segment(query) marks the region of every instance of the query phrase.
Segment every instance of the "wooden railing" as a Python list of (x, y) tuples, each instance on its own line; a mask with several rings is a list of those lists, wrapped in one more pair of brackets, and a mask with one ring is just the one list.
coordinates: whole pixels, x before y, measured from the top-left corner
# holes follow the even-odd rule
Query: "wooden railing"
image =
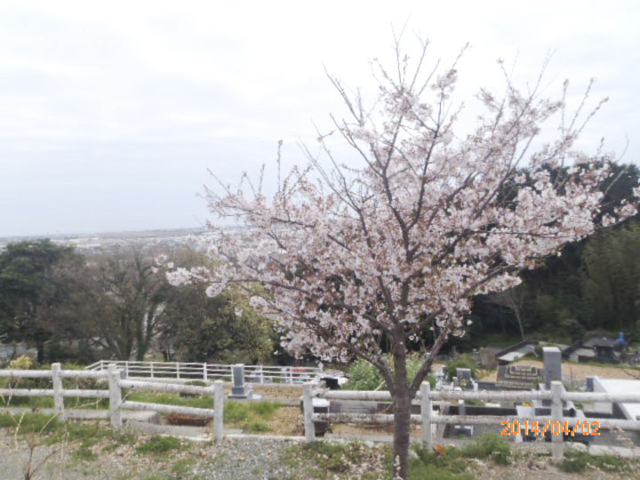
[[(125, 377), (172, 378), (183, 380), (199, 380), (208, 381), (214, 379), (232, 380), (233, 372), (233, 365), (222, 364), (172, 362), (113, 361), (106, 361), (102, 360), (85, 368), (89, 370), (100, 371), (106, 370), (109, 364), (114, 364), (124, 372)], [(244, 365), (245, 382), (252, 384), (285, 385), (301, 385), (306, 382), (316, 380), (323, 371), (321, 367), (271, 366), (255, 365)]]

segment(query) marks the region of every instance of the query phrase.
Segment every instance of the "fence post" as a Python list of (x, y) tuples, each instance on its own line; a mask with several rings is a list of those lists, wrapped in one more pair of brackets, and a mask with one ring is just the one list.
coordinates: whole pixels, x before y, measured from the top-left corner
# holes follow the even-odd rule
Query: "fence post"
[(303, 411), (305, 435), (305, 441), (308, 443), (315, 441), (315, 430), (313, 418), (313, 399), (312, 394), (313, 382), (308, 382), (304, 384), (303, 391)]
[(119, 431), (122, 426), (121, 406), (122, 400), (120, 382), (120, 373), (115, 364), (109, 364), (108, 369), (109, 395), (110, 414), (111, 426), (115, 431)]
[[(562, 395), (563, 387), (561, 381), (551, 381), (551, 392), (552, 396), (551, 403), (551, 425), (552, 457), (553, 461), (558, 461), (562, 459), (563, 453), (563, 433), (562, 429), (563, 415), (561, 395)], [(554, 435), (554, 431), (553, 426), (557, 424), (560, 426), (558, 435)]]
[(214, 382), (214, 438), (216, 442), (220, 442), (223, 440), (224, 430), (224, 422), (223, 418), (224, 412), (223, 404), (224, 400), (224, 383), (221, 379)]
[(154, 378), (154, 363), (152, 362), (150, 362), (150, 377), (153, 378)]
[(52, 366), (52, 377), (54, 400), (54, 412), (58, 418), (64, 421), (65, 419), (64, 405), (63, 388), (63, 383), (61, 371), (61, 363), (53, 363)]
[(180, 363), (178, 362), (176, 362), (176, 369), (177, 375), (177, 379), (180, 379)]
[(203, 363), (203, 380), (206, 382), (208, 380), (207, 369), (207, 364), (205, 363)]
[(431, 451), (433, 445), (431, 421), (432, 411), (432, 402), (430, 396), (430, 383), (426, 381), (421, 384), (421, 405), (422, 427), (422, 441), (424, 447)]
[(128, 378), (129, 376), (129, 362), (127, 361), (126, 360), (124, 364), (125, 372), (125, 378)]

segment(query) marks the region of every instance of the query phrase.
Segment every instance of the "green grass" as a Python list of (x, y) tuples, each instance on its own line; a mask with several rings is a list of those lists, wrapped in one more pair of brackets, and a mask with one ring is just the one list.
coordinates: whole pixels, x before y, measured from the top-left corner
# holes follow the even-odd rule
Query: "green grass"
[(38, 445), (51, 445), (63, 443), (70, 443), (79, 444), (77, 449), (73, 453), (73, 459), (80, 461), (92, 461), (98, 457), (89, 448), (105, 439), (108, 443), (102, 450), (115, 450), (119, 445), (132, 444), (137, 441), (137, 437), (130, 433), (117, 433), (110, 428), (98, 423), (59, 422), (55, 416), (36, 413), (29, 413), (13, 415), (6, 413), (0, 413), (0, 428), (6, 428), (21, 435), (36, 435)]
[(271, 428), (264, 422), (272, 419), (282, 404), (264, 401), (256, 402), (240, 402), (230, 401), (225, 404), (224, 409), (224, 420), (225, 424), (235, 424), (244, 430), (251, 433), (262, 433), (271, 431)]
[(153, 436), (137, 448), (137, 452), (144, 454), (149, 454), (160, 455), (171, 451), (185, 449), (185, 444), (179, 439), (174, 437), (162, 436)]
[(28, 413), (13, 415), (6, 413), (0, 413), (0, 428), (9, 428), (22, 434), (31, 433), (51, 433), (62, 427), (62, 425), (55, 416), (35, 413)]
[(273, 402), (235, 402), (227, 402), (224, 406), (224, 423), (238, 423), (253, 419), (267, 420), (271, 420), (278, 410), (283, 405)]
[(209, 409), (213, 408), (213, 401), (212, 397), (203, 396), (189, 397), (182, 397), (178, 394), (164, 393), (140, 392), (132, 392), (130, 393), (125, 393), (126, 400), (148, 403), (164, 404), (200, 408), (205, 408)]
[(603, 471), (613, 473), (630, 473), (632, 469), (628, 462), (624, 459), (611, 455), (601, 455), (595, 456), (583, 451), (573, 450), (565, 451), (563, 460), (558, 463), (558, 468), (566, 472), (578, 473), (583, 471), (589, 466), (595, 467)]

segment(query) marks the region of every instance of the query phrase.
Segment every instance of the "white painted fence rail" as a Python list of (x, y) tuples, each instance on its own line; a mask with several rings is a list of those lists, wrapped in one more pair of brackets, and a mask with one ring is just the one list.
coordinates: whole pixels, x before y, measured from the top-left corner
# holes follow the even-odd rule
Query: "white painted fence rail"
[[(122, 426), (121, 410), (126, 409), (152, 411), (168, 414), (172, 413), (197, 416), (214, 419), (214, 440), (221, 441), (224, 435), (223, 417), (224, 413), (224, 383), (220, 380), (215, 381), (213, 385), (205, 387), (179, 384), (170, 384), (154, 381), (122, 380), (123, 372), (113, 364), (108, 366), (105, 370), (90, 371), (62, 370), (59, 364), (52, 364), (52, 370), (0, 370), (0, 377), (7, 377), (12, 379), (29, 378), (51, 378), (53, 389), (30, 389), (8, 388), (0, 389), (0, 395), (10, 399), (4, 403), (9, 406), (11, 397), (25, 396), (30, 397), (41, 396), (54, 398), (54, 413), (61, 419), (65, 419), (64, 397), (109, 398), (109, 419), (114, 430), (120, 430)], [(123, 388), (133, 391), (139, 389), (165, 392), (193, 394), (211, 396), (212, 409), (129, 401), (122, 394)], [(63, 378), (91, 378), (103, 380), (108, 383), (108, 390), (83, 389), (64, 389)]]
[[(561, 426), (565, 420), (570, 424), (579, 420), (575, 417), (563, 417), (563, 401), (571, 401), (585, 403), (609, 402), (614, 403), (640, 403), (640, 394), (617, 394), (586, 392), (566, 392), (560, 382), (552, 382), (551, 391), (441, 391), (431, 392), (429, 383), (424, 382), (415, 398), (419, 401), (421, 414), (411, 414), (411, 422), (422, 425), (422, 441), (429, 450), (433, 445), (432, 424), (466, 425), (499, 425), (503, 422), (532, 422), (537, 421), (541, 424), (548, 422), (559, 422)], [(395, 417), (391, 414), (331, 413), (313, 413), (313, 398), (317, 397), (332, 400), (367, 400), (372, 401), (391, 400), (391, 394), (387, 391), (353, 391), (339, 390), (319, 391), (317, 383), (305, 383), (303, 399), (305, 438), (308, 443), (315, 440), (315, 421), (323, 421), (339, 423), (392, 423)], [(509, 416), (435, 415), (433, 411), (433, 400), (445, 401), (464, 400), (481, 400), (514, 402), (551, 401), (551, 415), (532, 418)], [(640, 420), (602, 419), (598, 418), (587, 421), (598, 421), (601, 429), (618, 429), (640, 431)], [(553, 457), (557, 460), (563, 456), (563, 435), (551, 435)]]
[[(108, 361), (102, 360), (87, 367), (87, 371), (106, 371), (109, 364), (115, 364), (117, 368), (123, 371), (125, 377), (172, 378), (184, 380), (200, 380), (207, 381), (213, 379), (225, 379), (231, 382), (233, 374), (233, 365), (201, 363), (167, 362), (119, 361)], [(283, 385), (301, 385), (307, 382), (316, 380), (323, 371), (322, 367), (273, 366), (255, 365), (244, 365), (245, 383), (256, 384)]]

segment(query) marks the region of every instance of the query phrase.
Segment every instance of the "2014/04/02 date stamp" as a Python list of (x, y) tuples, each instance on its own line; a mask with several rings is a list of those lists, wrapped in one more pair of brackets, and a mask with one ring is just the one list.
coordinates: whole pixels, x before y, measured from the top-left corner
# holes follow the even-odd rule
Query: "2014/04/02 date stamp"
[(600, 436), (600, 421), (594, 421), (580, 420), (574, 423), (547, 420), (546, 422), (532, 421), (505, 420), (501, 422), (502, 429), (501, 436), (515, 436), (521, 434), (527, 436), (531, 435), (544, 437), (548, 433), (555, 436), (563, 435), (572, 437), (576, 435), (591, 436)]

